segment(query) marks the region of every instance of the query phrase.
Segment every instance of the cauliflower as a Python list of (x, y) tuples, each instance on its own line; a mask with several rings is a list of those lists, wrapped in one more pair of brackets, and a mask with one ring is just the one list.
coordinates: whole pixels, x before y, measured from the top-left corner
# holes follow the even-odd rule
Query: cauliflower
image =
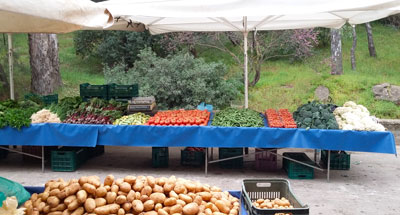
[(58, 117), (57, 114), (55, 114), (46, 109), (43, 109), (39, 111), (31, 116), (31, 123), (61, 123), (61, 121)]
[(25, 214), (24, 210), (26, 209), (24, 208), (17, 209), (18, 205), (18, 202), (15, 196), (12, 197), (7, 197), (7, 199), (3, 201), (3, 205), (0, 209), (0, 215), (23, 215)]

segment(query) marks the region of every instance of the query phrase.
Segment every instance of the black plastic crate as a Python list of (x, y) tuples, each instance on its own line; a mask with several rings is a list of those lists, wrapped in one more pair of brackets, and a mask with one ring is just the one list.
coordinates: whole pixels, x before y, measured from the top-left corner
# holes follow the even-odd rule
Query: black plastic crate
[[(20, 148), (22, 148), (22, 152), (37, 156), (42, 157), (42, 146), (25, 146), (25, 145)], [(51, 155), (51, 151), (57, 149), (57, 146), (44, 146), (44, 156), (45, 160), (50, 159)], [(23, 157), (23, 161), (26, 162), (41, 162), (41, 159), (40, 159), (26, 155), (22, 155)]]
[(92, 85), (88, 83), (83, 83), (85, 84), (80, 84), (80, 96), (84, 102), (85, 101), (89, 100), (92, 98), (98, 98), (106, 100), (108, 100), (108, 90), (109, 86), (107, 85)]
[(182, 150), (181, 151), (181, 165), (186, 166), (200, 166), (204, 165), (205, 161), (205, 152), (203, 151), (190, 151), (186, 149)]
[(60, 172), (71, 172), (76, 170), (81, 165), (85, 162), (86, 162), (89, 157), (89, 153), (87, 148), (71, 147), (63, 147), (60, 149), (51, 151), (51, 167), (53, 171)]
[[(219, 159), (230, 158), (230, 157), (241, 156), (243, 155), (243, 148), (219, 148)], [(243, 157), (238, 157), (240, 158), (237, 158), (220, 162), (219, 161), (219, 166), (222, 168), (234, 169), (235, 168), (242, 168), (243, 166)]]
[(169, 163), (169, 152), (168, 147), (152, 147), (152, 167), (157, 168), (159, 168), (168, 167)]
[(113, 99), (121, 101), (125, 101), (127, 102), (131, 100), (133, 96), (134, 97), (138, 97), (139, 93), (139, 89), (138, 84), (129, 85), (125, 85), (109, 84), (108, 91), (108, 99)]
[[(291, 179), (313, 179), (314, 177), (314, 170), (312, 167), (306, 166), (296, 162), (283, 158), (283, 167), (286, 171), (288, 173), (288, 177)], [(293, 159), (310, 165), (314, 165), (315, 164), (305, 153), (293, 152), (286, 152), (282, 155)]]
[(4, 149), (1, 148), (8, 148), (8, 146), (0, 146), (0, 159), (3, 159), (7, 157), (9, 152), (8, 150)]
[(99, 156), (105, 153), (105, 146), (103, 145), (96, 145), (95, 147), (91, 147), (87, 149), (88, 151), (88, 156), (92, 158), (93, 157)]
[(25, 95), (24, 94), (24, 98), (28, 100), (36, 101), (41, 102), (46, 105), (51, 105), (53, 103), (57, 104), (58, 102), (58, 94), (47, 95), (43, 96), (35, 94), (30, 93)]
[[(249, 215), (274, 215), (278, 213), (288, 214), (295, 215), (309, 215), (309, 207), (301, 203), (292, 192), (289, 181), (282, 179), (244, 179), (242, 185), (242, 200), (245, 204), (245, 208), (248, 212)], [(269, 199), (282, 198), (282, 197), (286, 198), (291, 204), (294, 207), (290, 209), (263, 209), (257, 208), (251, 203), (258, 199)]]
[[(330, 156), (330, 169), (333, 170), (349, 170), (350, 168), (350, 154), (349, 154), (344, 151), (331, 151)], [(327, 168), (328, 158), (328, 151), (326, 150), (322, 150), (321, 153), (321, 164), (326, 168)]]

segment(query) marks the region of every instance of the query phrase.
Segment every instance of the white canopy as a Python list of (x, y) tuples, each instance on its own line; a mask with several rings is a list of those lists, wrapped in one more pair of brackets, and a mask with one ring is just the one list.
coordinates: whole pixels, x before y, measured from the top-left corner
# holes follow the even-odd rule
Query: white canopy
[(0, 0), (0, 32), (7, 33), (64, 33), (82, 29), (83, 27), (87, 27), (100, 29), (111, 26), (113, 23), (113, 18), (107, 9), (103, 6), (90, 1), (91, 0)]

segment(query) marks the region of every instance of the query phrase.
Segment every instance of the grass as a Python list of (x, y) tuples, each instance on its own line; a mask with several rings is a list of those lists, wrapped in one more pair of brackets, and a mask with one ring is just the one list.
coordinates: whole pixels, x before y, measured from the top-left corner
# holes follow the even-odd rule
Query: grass
[[(291, 63), (286, 60), (279, 60), (269, 61), (263, 64), (261, 78), (255, 87), (250, 88), (249, 95), (250, 108), (260, 111), (270, 108), (287, 108), (292, 111), (302, 104), (315, 99), (314, 90), (321, 85), (328, 87), (331, 93), (332, 102), (341, 105), (349, 99), (367, 107), (373, 115), (383, 118), (400, 118), (400, 107), (391, 102), (374, 100), (371, 86), (386, 82), (400, 86), (400, 37), (400, 31), (395, 29), (377, 24), (373, 24), (374, 40), (378, 57), (374, 58), (369, 57), (365, 28), (361, 25), (357, 27), (358, 42), (356, 51), (357, 67), (356, 71), (351, 70), (350, 60), (351, 38), (343, 38), (343, 58), (344, 74), (340, 76), (330, 76), (330, 52), (328, 47), (318, 49), (316, 55), (301, 63)], [(57, 92), (60, 97), (79, 95), (79, 84), (87, 82), (94, 84), (101, 84), (105, 83), (100, 60), (93, 58), (83, 59), (75, 54), (73, 43), (73, 34), (58, 34), (59, 44), (60, 72), (62, 77), (63, 85)], [(20, 97), (29, 92), (30, 80), (28, 43), (26, 33), (13, 36), (17, 61), (15, 68), (15, 82), (17, 95)], [(207, 62), (216, 61), (221, 61), (229, 66), (231, 74), (242, 72), (230, 55), (211, 49), (200, 50), (200, 56), (205, 58)], [(6, 71), (8, 67), (5, 61), (3, 65)]]

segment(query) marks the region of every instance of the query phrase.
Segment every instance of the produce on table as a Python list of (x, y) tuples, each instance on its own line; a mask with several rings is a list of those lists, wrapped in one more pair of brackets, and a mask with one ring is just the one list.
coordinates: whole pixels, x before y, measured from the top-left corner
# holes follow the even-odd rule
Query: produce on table
[(363, 105), (358, 105), (352, 101), (348, 101), (342, 106), (344, 107), (339, 107), (335, 109), (334, 114), (339, 125), (339, 128), (345, 130), (357, 130), (378, 131), (386, 131), (383, 125), (379, 124), (375, 118), (371, 117), (369, 111)]
[(59, 104), (52, 104), (49, 109), (54, 113), (56, 113), (63, 122), (67, 117), (68, 115), (72, 114), (75, 110), (79, 108), (79, 106), (82, 102), (82, 101), (81, 97), (67, 97), (62, 99), (57, 103)]
[(7, 109), (4, 111), (0, 111), (0, 128), (6, 127), (7, 126), (11, 126), (9, 127), (20, 129), (25, 126), (25, 127), (29, 127), (31, 122), (30, 118), (32, 114), (38, 111), (38, 109), (36, 108), (9, 108), (11, 109)]
[(293, 116), (299, 128), (303, 128), (308, 129), (308, 128), (315, 129), (340, 129), (336, 121), (335, 117), (332, 112), (337, 107), (332, 104), (321, 104), (314, 101), (303, 105), (298, 108), (293, 114)]
[(134, 114), (123, 116), (115, 121), (114, 122), (113, 124), (116, 125), (143, 125), (149, 120), (150, 116), (143, 113), (136, 113)]
[(187, 151), (191, 151), (204, 152), (205, 150), (205, 148), (197, 147), (187, 147), (183, 150)]
[(281, 199), (277, 198), (273, 199), (258, 199), (255, 201), (253, 201), (253, 205), (258, 208), (265, 209), (284, 209), (293, 208), (293, 207), (290, 202), (286, 198), (282, 197)]
[(24, 207), (27, 215), (55, 214), (64, 215), (62, 214), (79, 215), (86, 214), (107, 215), (111, 214), (126, 215), (140, 214), (147, 215), (166, 215), (170, 214), (199, 215), (223, 214), (238, 215), (240, 205), (238, 199), (232, 196), (227, 192), (223, 192), (219, 188), (180, 178), (174, 178), (176, 176), (156, 178), (149, 176), (126, 176), (125, 178), (115, 179), (113, 175), (108, 175), (102, 184), (100, 178), (96, 176), (81, 177), (80, 179), (73, 179), (67, 182), (62, 179), (52, 180), (46, 183), (44, 192), (39, 194), (33, 194), (29, 200), (25, 202)]
[(1, 208), (0, 206), (0, 215), (24, 215), (25, 213), (25, 208), (23, 208), (17, 209), (18, 205), (18, 202), (15, 196), (11, 196), (13, 197), (7, 197), (6, 200), (3, 201), (2, 206)]
[(278, 113), (275, 109), (267, 109), (265, 113), (266, 116), (268, 121), (268, 126), (274, 128), (297, 128), (297, 126), (291, 114), (288, 110), (289, 109), (280, 109)]
[(46, 109), (42, 109), (31, 116), (31, 123), (61, 123), (61, 121), (58, 117), (57, 114), (52, 113), (48, 110)]
[(264, 127), (264, 120), (261, 114), (253, 110), (245, 109), (227, 108), (216, 113), (212, 122), (213, 127), (214, 126), (235, 127)]
[(170, 110), (168, 111), (163, 111), (159, 112), (149, 119), (147, 123), (149, 125), (155, 125), (176, 126), (185, 126), (198, 125), (203, 126), (207, 125), (211, 113), (205, 110)]

